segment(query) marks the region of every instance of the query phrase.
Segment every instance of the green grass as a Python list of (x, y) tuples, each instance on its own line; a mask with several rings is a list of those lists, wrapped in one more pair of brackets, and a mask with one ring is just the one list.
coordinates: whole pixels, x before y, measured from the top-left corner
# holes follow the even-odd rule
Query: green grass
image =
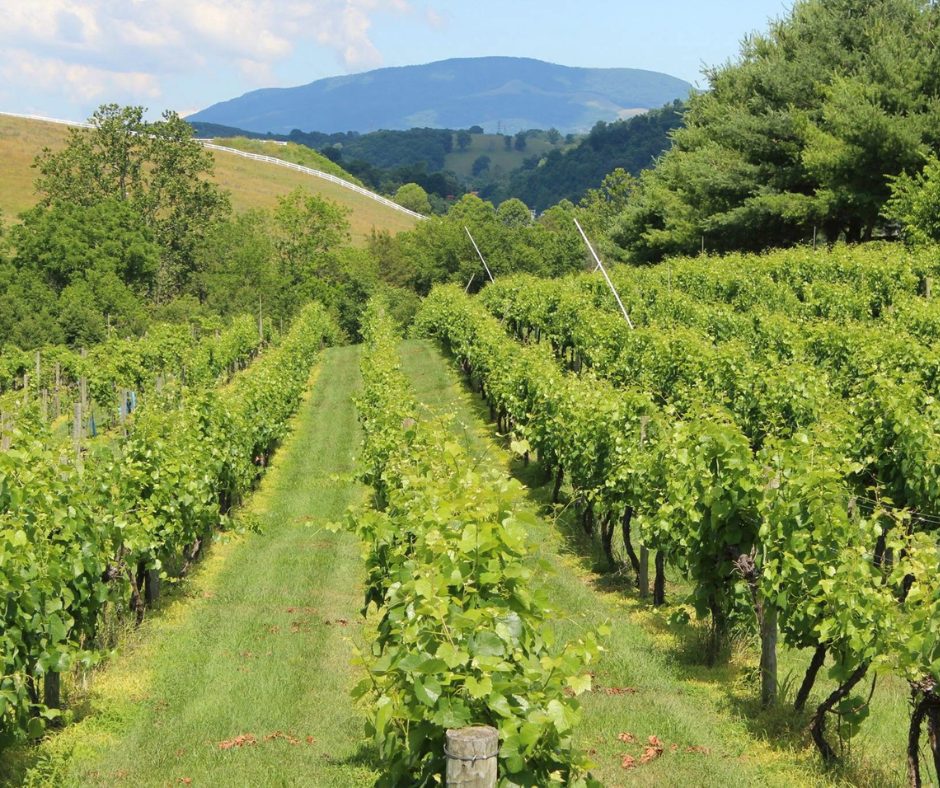
[(503, 135), (485, 134), (481, 135), (472, 135), (473, 142), (467, 150), (461, 152), (456, 146), (456, 137), (454, 144), (454, 151), (446, 156), (444, 169), (452, 171), (465, 178), (471, 178), (473, 162), (479, 157), (485, 155), (491, 157), (490, 174), (497, 175), (494, 171), (498, 166), (502, 171), (499, 177), (507, 177), (512, 170), (522, 166), (524, 160), (533, 156), (544, 156), (554, 149), (565, 150), (571, 146), (566, 146), (563, 140), (555, 147), (545, 140), (528, 138), (526, 151), (505, 151)]
[(218, 145), (261, 155), (265, 155), (334, 175), (356, 185), (363, 186), (362, 182), (347, 172), (337, 164), (311, 148), (289, 142), (285, 144), (269, 141), (239, 137), (231, 138), (217, 138), (212, 141)]
[[(216, 167), (214, 179), (224, 189), (230, 191), (233, 208), (240, 213), (252, 208), (274, 208), (278, 199), (299, 187), (349, 208), (352, 212), (349, 218), (354, 243), (362, 245), (374, 229), (387, 230), (393, 235), (412, 228), (418, 220), (369, 198), (324, 180), (285, 168), (251, 160), (229, 153), (215, 152)], [(65, 146), (68, 136), (67, 127), (45, 122), (0, 116), (0, 208), (6, 221), (36, 204), (38, 200), (33, 185), (37, 173), (30, 166), (44, 147), (59, 151)]]
[[(358, 347), (328, 350), (311, 395), (302, 406), (294, 432), (279, 453), (250, 506), (265, 531), (215, 546), (197, 574), (129, 639), (124, 654), (97, 677), (87, 704), (89, 716), (56, 736), (43, 749), (47, 773), (58, 762), (67, 763), (69, 773), (38, 784), (52, 786), (156, 786), (188, 784), (216, 788), (251, 786), (370, 786), (377, 776), (362, 731), (362, 719), (347, 694), (358, 678), (350, 665), (353, 640), (362, 640), (360, 618), (363, 571), (355, 536), (323, 530), (326, 523), (340, 519), (348, 506), (360, 499), (363, 489), (351, 481), (359, 439), (352, 396), (358, 385)], [(252, 734), (257, 744), (219, 748)], [(283, 738), (263, 739), (281, 731), (297, 742)], [(16, 775), (6, 785), (20, 785)]]
[[(639, 598), (625, 574), (608, 574), (600, 548), (583, 536), (570, 507), (550, 507), (550, 485), (541, 485), (543, 473), (536, 462), (526, 466), (511, 458), (490, 426), (485, 403), (470, 391), (431, 343), (410, 341), (402, 345), (403, 368), (415, 385), (419, 400), (432, 408), (456, 411), (455, 431), (490, 462), (511, 472), (530, 487), (532, 501), (543, 510), (546, 525), (532, 534), (534, 543), (557, 571), (545, 579), (554, 605), (565, 614), (557, 629), (567, 639), (609, 620), (613, 633), (604, 643), (607, 650), (595, 668), (595, 684), (603, 688), (584, 697), (584, 718), (578, 734), (581, 745), (593, 753), (597, 776), (608, 786), (784, 786), (788, 788), (849, 785), (876, 788), (905, 785), (904, 744), (907, 721), (905, 689), (899, 681), (882, 681), (874, 699), (872, 717), (841, 768), (828, 772), (822, 768), (805, 730), (806, 718), (795, 718), (791, 711), (762, 712), (758, 706), (757, 650), (752, 640), (743, 637), (733, 644), (729, 658), (710, 668), (701, 659), (707, 634), (701, 625), (680, 625), (669, 622), (675, 607), (659, 610)], [(654, 735), (665, 744), (664, 754), (651, 763), (625, 771), (621, 766), (624, 754), (639, 758), (645, 748), (617, 740), (620, 733), (628, 733), (644, 744)], [(810, 655), (781, 649), (779, 675), (801, 678)], [(684, 589), (679, 578), (670, 578), (669, 592), (675, 601)], [(817, 695), (831, 687), (823, 681)]]

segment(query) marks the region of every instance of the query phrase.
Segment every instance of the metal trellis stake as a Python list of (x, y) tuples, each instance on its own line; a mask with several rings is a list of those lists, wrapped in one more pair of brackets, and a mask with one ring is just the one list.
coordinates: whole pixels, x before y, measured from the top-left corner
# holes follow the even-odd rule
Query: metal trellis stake
[(491, 282), (495, 282), (492, 274), (489, 268), (472, 235), (469, 230), (469, 228), (465, 226), (465, 229), (486, 271), (489, 277)]
[(574, 221), (577, 228), (592, 254), (598, 266), (602, 272), (631, 330), (636, 330), (626, 310), (618, 293), (594, 248), (591, 244), (576, 217)]

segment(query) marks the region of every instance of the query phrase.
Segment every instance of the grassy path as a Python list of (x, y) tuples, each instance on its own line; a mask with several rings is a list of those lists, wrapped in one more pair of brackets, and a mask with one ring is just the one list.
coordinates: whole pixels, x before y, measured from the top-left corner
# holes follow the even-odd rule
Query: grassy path
[(360, 440), (352, 398), (359, 381), (357, 347), (328, 350), (311, 393), (302, 406), (291, 434), (250, 506), (263, 525), (263, 532), (214, 549), (187, 588), (186, 598), (177, 598), (143, 627), (133, 651), (119, 660), (103, 675), (93, 716), (63, 733), (58, 747), (72, 746), (69, 786), (203, 786), (214, 788), (257, 786), (371, 786), (375, 778), (368, 750), (363, 749), (362, 721), (347, 696), (353, 679), (348, 638), (358, 635), (362, 569), (355, 536), (323, 530), (324, 523), (337, 520), (363, 491), (349, 480)]
[[(804, 742), (790, 742), (783, 736), (773, 748), (765, 735), (773, 720), (755, 720), (734, 697), (752, 698), (754, 676), (742, 679), (740, 665), (708, 669), (697, 662), (694, 643), (682, 642), (664, 614), (649, 607), (614, 578), (592, 572), (593, 556), (583, 550), (583, 543), (561, 522), (532, 534), (535, 542), (557, 572), (545, 579), (554, 605), (567, 616), (556, 629), (569, 640), (585, 629), (609, 620), (613, 633), (604, 643), (607, 650), (596, 668), (595, 684), (603, 688), (586, 696), (579, 740), (599, 765), (596, 774), (608, 786), (688, 786), (726, 788), (734, 786), (775, 786), (896, 785), (893, 777), (869, 773), (824, 774)], [(484, 404), (460, 381), (453, 368), (430, 342), (409, 341), (402, 345), (403, 368), (412, 380), (419, 400), (427, 406), (457, 412), (456, 432), (494, 463), (509, 468), (532, 487), (532, 499), (544, 505), (551, 493), (537, 484), (537, 465), (524, 469), (498, 445)], [(648, 764), (626, 769), (621, 767), (625, 754), (639, 759), (651, 735), (665, 744), (664, 755)], [(618, 741), (620, 733), (631, 733), (641, 745)]]

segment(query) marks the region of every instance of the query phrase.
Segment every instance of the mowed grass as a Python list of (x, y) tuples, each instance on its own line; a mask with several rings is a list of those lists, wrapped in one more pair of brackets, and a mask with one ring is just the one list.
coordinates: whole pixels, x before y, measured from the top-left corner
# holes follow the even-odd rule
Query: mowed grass
[(276, 457), (250, 507), (263, 526), (263, 532), (216, 547), (181, 594), (145, 622), (124, 653), (100, 675), (90, 699), (91, 715), (45, 744), (47, 774), (58, 759), (67, 764), (66, 772), (39, 785), (140, 787), (189, 785), (217, 788), (372, 785), (376, 777), (361, 718), (347, 692), (361, 678), (351, 665), (352, 641), (362, 641), (361, 618), (363, 571), (356, 536), (324, 530), (364, 493), (352, 479), (360, 439), (352, 397), (359, 383), (358, 347), (327, 350), (311, 395), (303, 404), (293, 433)]
[[(364, 196), (327, 181), (279, 166), (251, 160), (223, 152), (213, 152), (216, 160), (215, 181), (231, 193), (232, 206), (238, 213), (253, 208), (274, 208), (279, 198), (299, 187), (349, 208), (352, 212), (349, 218), (354, 243), (362, 245), (374, 229), (388, 231), (393, 235), (413, 227), (418, 220)], [(31, 166), (38, 154), (45, 148), (61, 150), (68, 140), (68, 128), (61, 125), (0, 115), (0, 207), (7, 221), (38, 202), (34, 187), (36, 172)]]
[[(595, 690), (582, 698), (584, 715), (577, 740), (598, 765), (595, 774), (606, 786), (705, 786), (717, 788), (768, 786), (794, 788), (857, 786), (887, 788), (906, 784), (904, 754), (907, 715), (905, 690), (901, 682), (882, 679), (874, 698), (871, 718), (846, 752), (845, 764), (828, 772), (821, 766), (805, 728), (809, 715), (796, 719), (790, 711), (761, 712), (755, 699), (759, 696), (758, 655), (754, 641), (743, 638), (734, 644), (729, 658), (709, 668), (703, 659), (708, 634), (703, 626), (670, 622), (675, 606), (657, 609), (638, 596), (626, 575), (607, 573), (600, 548), (584, 539), (570, 506), (550, 507), (551, 484), (542, 484), (544, 473), (536, 462), (527, 467), (512, 458), (490, 425), (485, 403), (468, 388), (432, 342), (409, 341), (402, 344), (403, 367), (416, 388), (419, 400), (430, 408), (456, 413), (455, 432), (489, 464), (508, 470), (529, 486), (533, 504), (542, 509), (545, 525), (531, 534), (541, 557), (548, 559), (556, 571), (544, 578), (554, 607), (563, 615), (556, 628), (559, 635), (570, 639), (607, 621), (613, 634), (602, 642), (607, 649), (594, 669)], [(789, 684), (791, 701), (810, 655), (781, 649), (780, 676)], [(624, 755), (640, 759), (652, 735), (662, 742), (665, 752), (651, 763), (624, 769)], [(687, 590), (679, 578), (670, 578), (669, 593), (674, 603)], [(821, 679), (817, 697), (834, 687)], [(837, 742), (834, 720), (829, 725), (830, 742)], [(620, 741), (620, 734), (630, 734), (638, 743)]]
[(493, 134), (472, 135), (472, 144), (467, 150), (461, 151), (457, 148), (455, 136), (453, 153), (446, 155), (444, 169), (452, 171), (463, 177), (468, 178), (472, 176), (472, 166), (474, 161), (481, 156), (487, 156), (491, 158), (490, 173), (497, 167), (501, 168), (503, 177), (507, 177), (512, 170), (522, 166), (524, 160), (533, 156), (544, 156), (554, 149), (565, 150), (573, 146), (566, 145), (562, 139), (557, 146), (552, 146), (548, 141), (528, 138), (526, 151), (505, 150), (504, 136)]

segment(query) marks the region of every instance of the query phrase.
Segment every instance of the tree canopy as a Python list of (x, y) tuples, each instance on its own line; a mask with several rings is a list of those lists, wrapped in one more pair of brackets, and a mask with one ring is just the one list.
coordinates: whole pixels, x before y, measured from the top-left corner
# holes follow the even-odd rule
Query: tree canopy
[(127, 204), (153, 236), (161, 251), (153, 282), (153, 295), (157, 301), (167, 301), (184, 290), (195, 271), (195, 250), (199, 238), (213, 222), (229, 211), (228, 196), (206, 176), (213, 174), (213, 156), (193, 140), (193, 129), (175, 113), (167, 111), (158, 122), (145, 121), (143, 107), (121, 107), (111, 104), (100, 107), (91, 118), (92, 128), (70, 129), (68, 144), (59, 153), (45, 149), (35, 162), (39, 175), (35, 186), (42, 196), (40, 211), (58, 204), (89, 207), (115, 201)]
[(939, 147), (940, 131), (940, 8), (925, 0), (799, 0), (788, 15), (772, 23), (768, 31), (744, 40), (740, 58), (707, 71), (712, 90), (691, 97), (684, 127), (673, 132), (673, 147), (645, 174), (612, 236), (641, 259), (656, 260), (669, 253), (693, 253), (703, 242), (708, 250), (755, 250), (798, 243), (813, 237), (815, 227), (831, 241), (843, 236), (850, 242), (869, 239), (879, 230), (892, 176), (922, 168), (924, 154)]

